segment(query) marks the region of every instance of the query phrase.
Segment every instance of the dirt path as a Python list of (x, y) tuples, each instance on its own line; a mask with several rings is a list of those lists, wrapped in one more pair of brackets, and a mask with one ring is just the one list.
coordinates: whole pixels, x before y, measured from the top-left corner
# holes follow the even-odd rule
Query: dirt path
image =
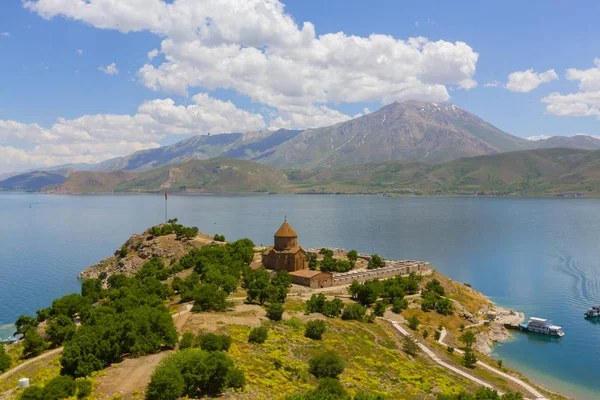
[(59, 347), (36, 357), (26, 361), (12, 369), (11, 369), (0, 376), (0, 381), (2, 381), (14, 374), (17, 373), (31, 364), (36, 363), (42, 360), (61, 353), (63, 351), (63, 347)]
[[(484, 363), (481, 361), (477, 361), (477, 365), (482, 367), (515, 383), (521, 386), (531, 394), (538, 400), (546, 400), (543, 394), (542, 394), (530, 385), (520, 379), (505, 373)], [(438, 342), (445, 346), (444, 339), (446, 336), (446, 329), (442, 327), (442, 331)], [(465, 352), (459, 349), (455, 349), (456, 353), (463, 354)]]
[(95, 391), (96, 395), (99, 399), (106, 399), (111, 398), (118, 393), (124, 398), (131, 398), (136, 393), (143, 391), (150, 381), (151, 376), (155, 368), (162, 359), (172, 352), (166, 351), (155, 354), (137, 358), (125, 359), (122, 363), (114, 365), (105, 369), (106, 374), (104, 376), (97, 378), (98, 384)]

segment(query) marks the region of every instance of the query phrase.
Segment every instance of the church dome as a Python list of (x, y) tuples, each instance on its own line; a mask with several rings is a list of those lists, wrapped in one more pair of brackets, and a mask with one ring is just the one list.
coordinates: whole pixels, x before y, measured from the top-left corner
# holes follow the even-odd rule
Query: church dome
[(297, 234), (285, 220), (284, 222), (274, 236), (277, 238), (297, 238)]

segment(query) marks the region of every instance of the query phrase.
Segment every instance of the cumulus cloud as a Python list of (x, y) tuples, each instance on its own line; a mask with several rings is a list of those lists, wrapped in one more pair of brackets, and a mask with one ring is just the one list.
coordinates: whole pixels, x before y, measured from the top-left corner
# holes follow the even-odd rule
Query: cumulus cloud
[(312, 22), (297, 24), (279, 0), (205, 0), (168, 2), (161, 0), (26, 0), (23, 5), (46, 19), (60, 16), (87, 23), (99, 29), (114, 29), (121, 32), (150, 31), (164, 38), (159, 49), (148, 52), (150, 61), (161, 53), (165, 60), (155, 64), (149, 62), (138, 70), (138, 77), (144, 85), (157, 91), (187, 95), (190, 88), (200, 88), (211, 91), (220, 88), (234, 90), (256, 102), (278, 111), (275, 125), (294, 127), (298, 124), (342, 121), (349, 117), (333, 110), (331, 105), (342, 102), (358, 103), (380, 101), (384, 103), (409, 99), (440, 101), (449, 100), (449, 88), (471, 89), (478, 83), (473, 79), (479, 55), (465, 42), (430, 41), (422, 37), (399, 39), (387, 35), (375, 34), (365, 37), (349, 35), (341, 32), (316, 35)]
[(573, 81), (579, 81), (579, 92), (567, 94), (552, 93), (542, 99), (542, 102), (547, 103), (546, 112), (548, 114), (563, 116), (595, 116), (600, 118), (600, 58), (594, 58), (595, 67), (585, 70), (581, 70), (573, 68), (567, 69), (566, 74), (566, 79)]
[[(109, 114), (87, 115), (74, 119), (59, 118), (51, 128), (44, 128), (36, 124), (28, 124), (7, 120), (0, 120), (0, 171), (81, 162), (92, 163), (132, 153), (139, 150), (157, 147), (160, 140), (170, 134), (199, 134), (209, 132), (213, 134), (256, 130), (266, 128), (263, 116), (239, 109), (232, 103), (215, 99), (204, 93), (192, 96), (193, 104), (185, 106), (178, 105), (170, 98), (147, 101), (140, 105), (135, 115), (121, 115)], [(13, 146), (15, 142), (27, 143), (33, 146), (29, 151)]]
[(522, 92), (524, 93), (532, 91), (542, 84), (559, 79), (559, 78), (553, 68), (545, 72), (539, 73), (534, 72), (532, 68), (525, 71), (517, 71), (510, 74), (508, 78), (508, 82), (506, 85), (506, 89), (513, 92)]
[(83, 55), (84, 51), (81, 49), (77, 49), (76, 52), (78, 55)]
[(119, 73), (119, 72), (115, 62), (114, 64), (114, 62), (110, 64), (105, 66), (100, 66), (99, 65), (98, 70), (108, 75), (114, 75)]

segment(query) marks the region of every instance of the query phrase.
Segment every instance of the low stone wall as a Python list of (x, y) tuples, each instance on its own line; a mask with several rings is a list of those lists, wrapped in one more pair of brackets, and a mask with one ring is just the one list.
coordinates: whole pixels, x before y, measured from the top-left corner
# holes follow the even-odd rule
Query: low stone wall
[(335, 274), (333, 278), (333, 286), (353, 283), (351, 282), (355, 280), (362, 282), (374, 279), (383, 279), (393, 277), (399, 275), (407, 275), (413, 272), (419, 274), (431, 270), (431, 266), (429, 262), (405, 260), (401, 261), (386, 261), (386, 266), (382, 268), (370, 270), (352, 271), (340, 274)]

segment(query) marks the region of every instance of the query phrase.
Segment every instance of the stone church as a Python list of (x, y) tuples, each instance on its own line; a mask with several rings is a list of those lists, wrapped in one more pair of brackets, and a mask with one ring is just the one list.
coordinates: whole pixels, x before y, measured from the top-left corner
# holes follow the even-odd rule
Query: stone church
[(302, 247), (298, 245), (298, 235), (285, 220), (274, 236), (274, 246), (270, 246), (263, 255), (262, 262), (265, 267), (276, 271), (285, 270), (289, 272), (293, 272), (307, 269), (307, 261), (306, 252)]

